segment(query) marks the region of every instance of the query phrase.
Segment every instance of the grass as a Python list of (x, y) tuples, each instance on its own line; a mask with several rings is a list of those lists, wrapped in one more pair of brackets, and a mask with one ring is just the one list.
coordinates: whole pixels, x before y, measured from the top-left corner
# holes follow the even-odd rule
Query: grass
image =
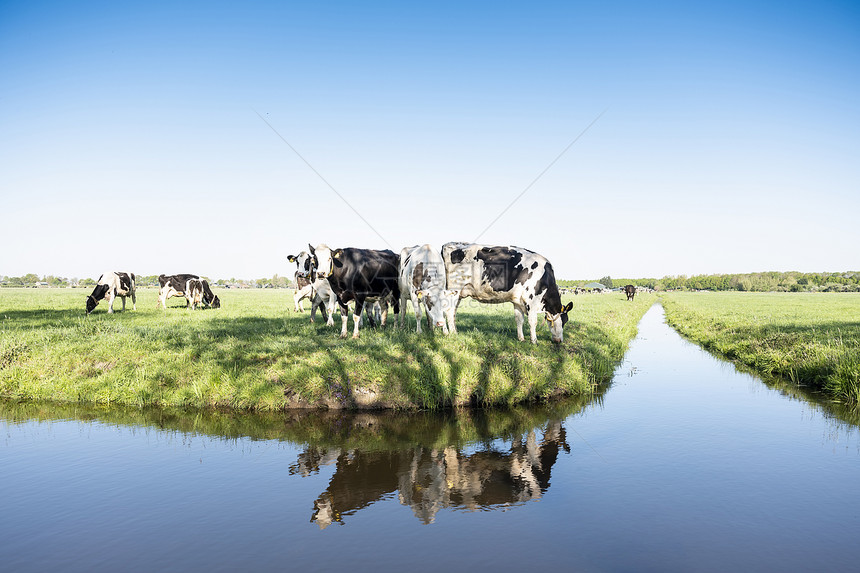
[(156, 290), (138, 289), (138, 310), (107, 314), (104, 302), (89, 316), (84, 315), (84, 289), (4, 289), (0, 291), (0, 397), (18, 400), (170, 407), (228, 408), (236, 410), (277, 411), (292, 407), (430, 409), (467, 405), (508, 405), (546, 400), (557, 396), (590, 394), (598, 384), (608, 381), (636, 331), (636, 324), (655, 298), (642, 297), (630, 304), (620, 295), (572, 297), (574, 305), (561, 348), (552, 344), (545, 326), (539, 326), (539, 344), (517, 342), (511, 305), (479, 305), (465, 301), (458, 315), (458, 334), (446, 337), (439, 332), (415, 334), (413, 314), (410, 328), (363, 329), (360, 340), (339, 340), (339, 329), (309, 323), (307, 314), (292, 313), (292, 290), (218, 290), (222, 309), (189, 311), (182, 300), (170, 299), (168, 311), (156, 310)]
[(777, 376), (819, 392), (824, 392), (833, 400), (856, 404), (860, 399), (860, 293), (672, 293), (661, 296), (669, 323), (684, 335), (706, 348), (746, 365), (765, 376)]

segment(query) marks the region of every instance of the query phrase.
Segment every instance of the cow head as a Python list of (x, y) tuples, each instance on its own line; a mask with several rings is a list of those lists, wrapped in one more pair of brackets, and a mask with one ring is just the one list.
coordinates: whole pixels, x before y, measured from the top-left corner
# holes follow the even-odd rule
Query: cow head
[(210, 304), (210, 308), (216, 309), (220, 308), (220, 300), (218, 296), (213, 294), (213, 298)]
[(417, 290), (417, 294), (419, 301), (423, 302), (427, 310), (432, 325), (439, 327), (445, 327), (445, 314), (448, 309), (455, 308), (459, 299), (460, 291), (456, 290), (438, 289), (427, 289)]
[(309, 244), (312, 259), (312, 263), (315, 269), (318, 278), (326, 278), (331, 275), (334, 269), (335, 260), (343, 254), (342, 248), (334, 251), (324, 244), (319, 245), (315, 248)]
[(311, 276), (314, 269), (313, 260), (313, 255), (305, 251), (301, 251), (298, 255), (290, 255), (287, 257), (289, 262), (294, 262), (297, 266), (296, 276), (309, 277)]
[(100, 300), (104, 298), (110, 287), (105, 284), (98, 284), (95, 288), (91, 295), (86, 298), (86, 314), (90, 314), (98, 304)]
[(545, 317), (551, 332), (552, 341), (556, 343), (561, 343), (563, 340), (563, 328), (568, 320), (568, 314), (574, 305), (570, 301), (568, 304), (562, 307), (561, 312), (554, 314), (547, 311)]

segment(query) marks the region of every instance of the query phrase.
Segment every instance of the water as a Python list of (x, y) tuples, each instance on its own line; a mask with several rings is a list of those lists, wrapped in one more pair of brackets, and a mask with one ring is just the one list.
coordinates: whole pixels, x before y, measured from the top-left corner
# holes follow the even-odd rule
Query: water
[(860, 496), (855, 489), (860, 472), (860, 439), (856, 420), (765, 384), (687, 343), (665, 325), (658, 305), (643, 318), (639, 333), (608, 391), (590, 401), (576, 400), (503, 412), (474, 412), (457, 415), (325, 414), (238, 417), (71, 406), (0, 405), (0, 569), (11, 571), (192, 571), (279, 570), (470, 571), (476, 568), (518, 571), (552, 567), (568, 571), (855, 571), (860, 560)]

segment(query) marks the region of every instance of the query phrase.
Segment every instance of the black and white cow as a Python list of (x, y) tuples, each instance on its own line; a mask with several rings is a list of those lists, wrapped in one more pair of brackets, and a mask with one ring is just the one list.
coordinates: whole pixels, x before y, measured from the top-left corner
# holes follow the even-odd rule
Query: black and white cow
[(408, 247), (401, 250), (399, 282), (401, 301), (400, 325), (405, 322), (407, 301), (411, 299), (417, 322), (417, 332), (421, 333), (422, 312), (421, 303), (425, 306), (429, 328), (441, 327), (446, 335), (450, 332), (446, 322), (446, 309), (456, 306), (459, 299), (459, 291), (446, 289), (445, 265), (440, 252), (426, 244), (420, 246)]
[(634, 300), (634, 297), (636, 293), (636, 288), (634, 285), (630, 284), (624, 287), (624, 291), (627, 297), (627, 300), (630, 301)]
[(186, 287), (184, 293), (187, 303), (191, 310), (195, 309), (197, 305), (201, 303), (204, 295), (204, 280), (199, 278), (191, 278), (186, 283)]
[[(514, 306), (518, 340), (524, 340), (522, 329), (524, 316), (528, 317), (532, 344), (537, 342), (536, 329), (538, 314), (544, 311), (553, 342), (560, 343), (563, 339), (563, 328), (573, 304), (562, 305), (559, 291), (551, 264), (543, 256), (522, 248), (510, 246), (491, 246), (453, 242), (443, 245), (442, 256), (445, 263), (448, 289), (459, 290), (459, 299), (470, 297), (485, 303), (496, 303), (511, 302)], [(455, 319), (457, 304), (447, 311), (450, 331), (456, 332)]]
[(316, 279), (316, 270), (313, 266), (313, 257), (306, 251), (302, 251), (297, 255), (288, 255), (288, 261), (296, 263), (297, 269), (294, 274), (294, 278), (296, 286), (294, 296), (295, 312), (304, 312), (302, 301), (306, 298), (313, 300), (312, 295), (313, 291), (312, 284)]
[(296, 286), (294, 296), (295, 312), (304, 312), (302, 300), (306, 298), (312, 300), (311, 315), (311, 322), (315, 322), (316, 309), (320, 309), (324, 320), (330, 326), (334, 325), (332, 314), (336, 306), (336, 298), (326, 278), (318, 278), (313, 256), (304, 250), (297, 255), (288, 255), (288, 261), (296, 263), (297, 269), (294, 275)]
[(158, 277), (160, 288), (159, 296), (156, 308), (160, 306), (166, 309), (166, 299), (176, 296), (184, 296), (187, 302), (186, 306), (192, 308), (195, 306), (192, 302), (193, 295), (190, 291), (196, 286), (202, 291), (200, 301), (204, 304), (212, 308), (220, 308), (220, 299), (212, 291), (208, 283), (205, 279), (201, 279), (198, 275), (188, 274), (166, 275), (163, 274)]
[(123, 311), (125, 310), (126, 300), (126, 296), (131, 296), (133, 303), (133, 309), (136, 310), (135, 277), (133, 273), (121, 272), (105, 272), (99, 278), (93, 293), (86, 298), (86, 314), (90, 314), (102, 299), (108, 297), (109, 301), (108, 306), (108, 313), (113, 313), (113, 304), (116, 297), (118, 296), (122, 298)]
[(362, 311), (365, 307), (365, 303), (379, 301), (382, 305), (381, 322), (384, 327), (387, 318), (388, 302), (393, 305), (395, 315), (399, 313), (400, 293), (398, 284), (399, 272), (399, 256), (390, 250), (373, 250), (352, 248), (332, 249), (322, 243), (315, 248), (309, 245), (318, 274), (318, 278), (327, 279), (340, 307), (342, 322), (341, 338), (345, 338), (347, 334), (348, 303), (355, 301), (353, 319), (354, 323), (353, 338), (358, 338)]

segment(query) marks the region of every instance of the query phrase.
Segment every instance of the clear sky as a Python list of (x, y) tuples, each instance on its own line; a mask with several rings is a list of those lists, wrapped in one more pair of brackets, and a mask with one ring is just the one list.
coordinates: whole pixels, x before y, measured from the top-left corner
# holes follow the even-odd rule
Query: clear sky
[(321, 242), (338, 247), (391, 248), (456, 240), (523, 246), (549, 257), (559, 278), (648, 277), (775, 270), (824, 271), (860, 270), (860, 5), (856, 2), (287, 2), (53, 2), (0, 0), (0, 274), (19, 276), (28, 272), (94, 279), (104, 270), (129, 270), (139, 275), (190, 272), (217, 278), (292, 275), (286, 256)]

